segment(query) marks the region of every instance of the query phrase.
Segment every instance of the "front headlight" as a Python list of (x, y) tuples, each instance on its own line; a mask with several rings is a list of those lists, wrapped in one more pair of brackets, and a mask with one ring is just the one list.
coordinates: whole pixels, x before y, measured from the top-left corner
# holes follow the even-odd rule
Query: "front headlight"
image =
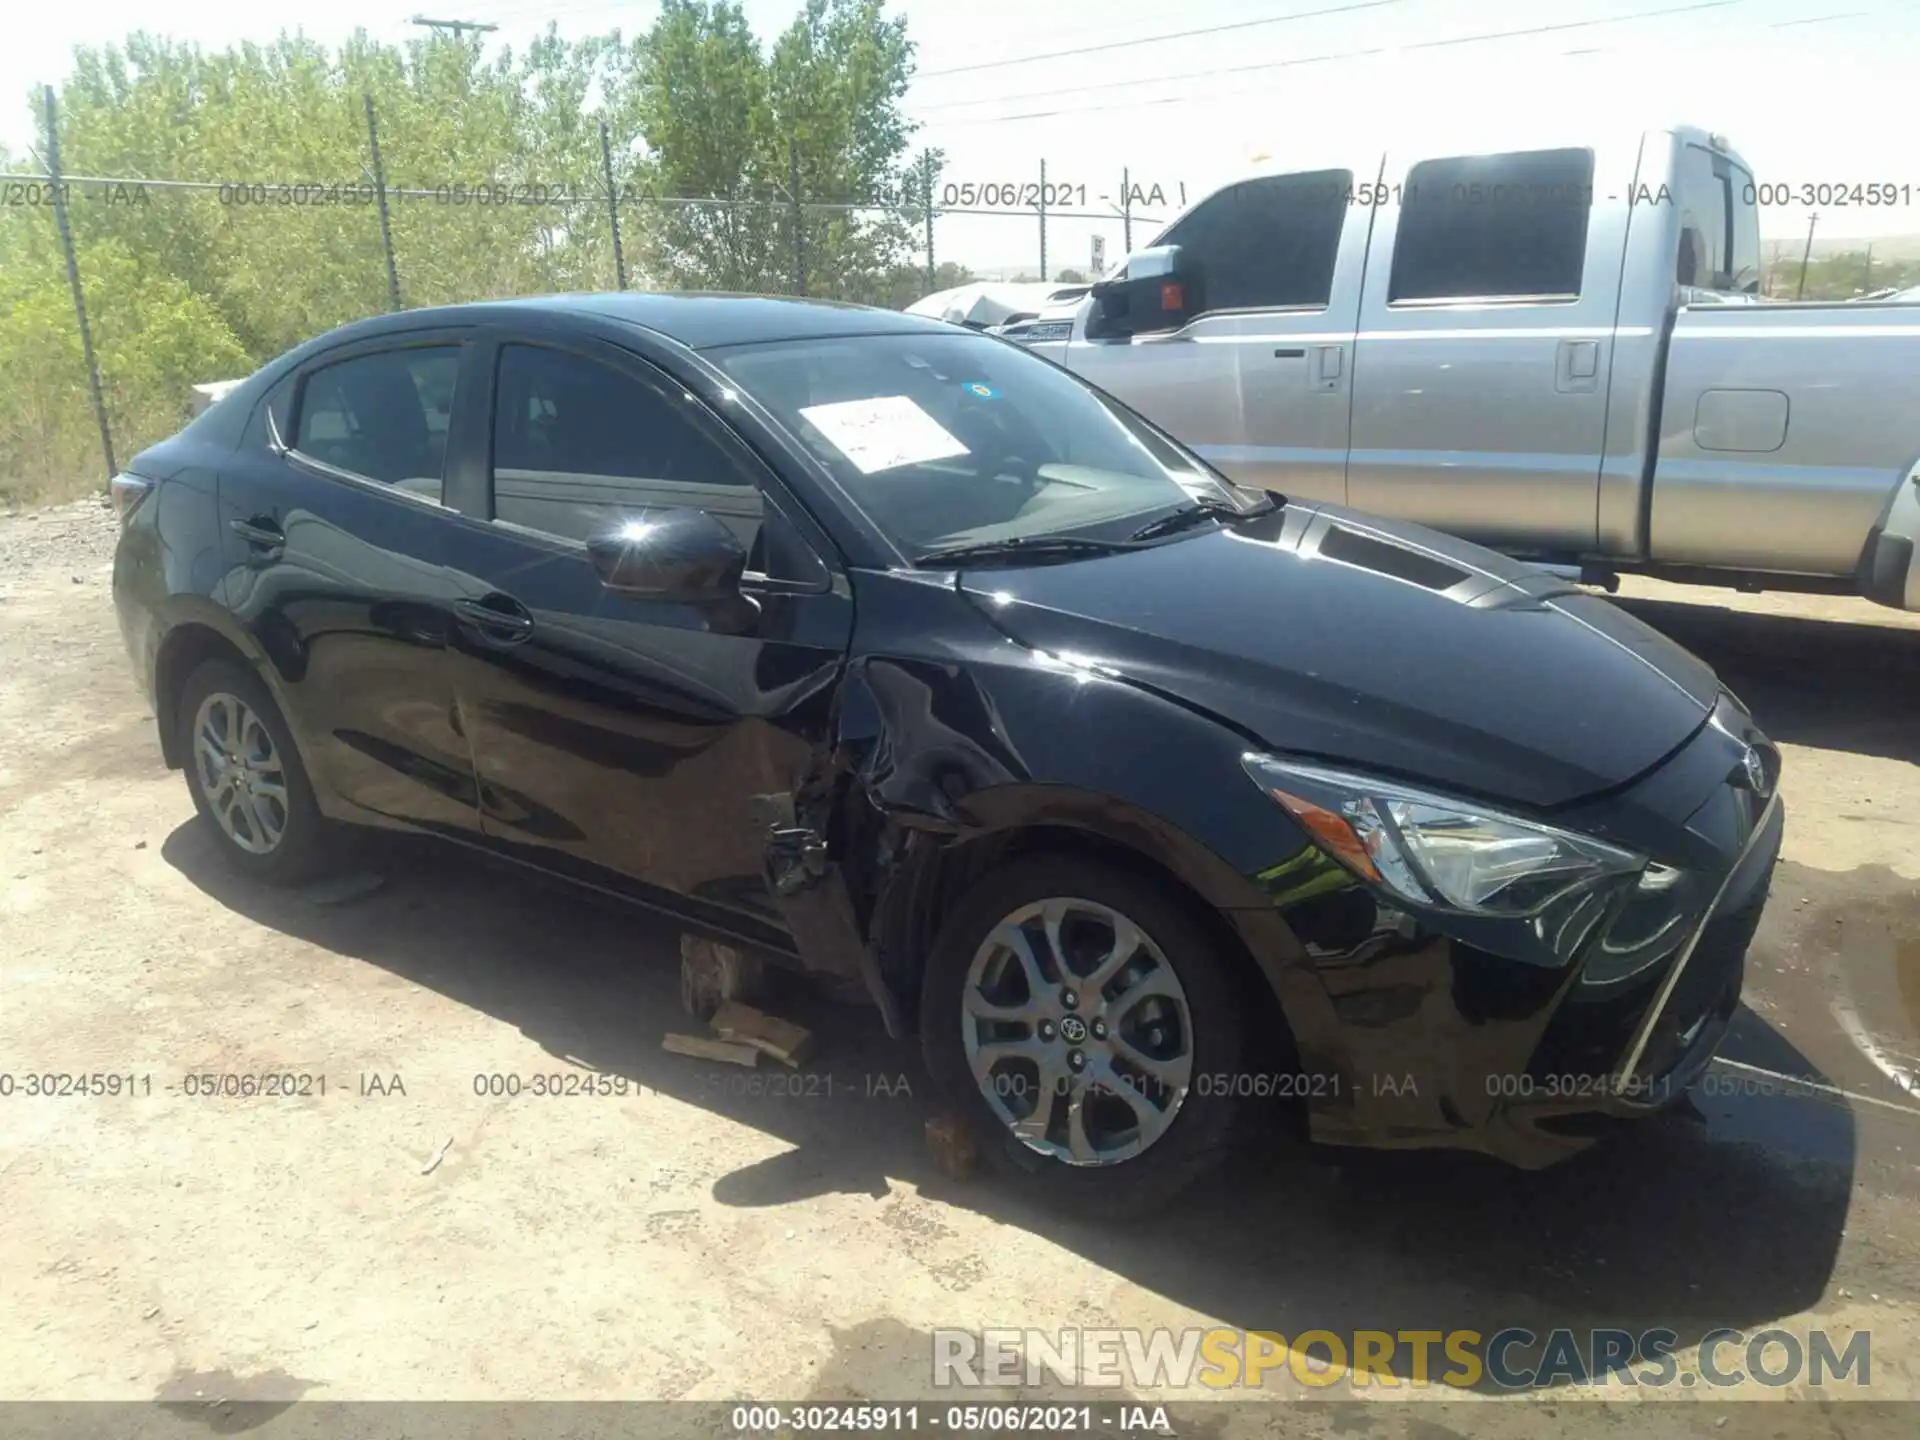
[(1249, 775), (1301, 824), (1320, 846), (1354, 873), (1416, 905), (1500, 918), (1532, 916), (1558, 899), (1611, 878), (1635, 874), (1646, 868), (1646, 858), (1607, 843), (1508, 814), (1487, 806), (1357, 774), (1284, 761), (1251, 752), (1242, 758)]

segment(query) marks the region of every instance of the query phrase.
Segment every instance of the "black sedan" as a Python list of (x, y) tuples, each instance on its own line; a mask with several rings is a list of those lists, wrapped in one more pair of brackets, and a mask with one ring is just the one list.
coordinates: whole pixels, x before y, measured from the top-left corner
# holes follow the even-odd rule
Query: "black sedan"
[(161, 749), (234, 865), (268, 882), (312, 875), (346, 825), (427, 831), (642, 902), (694, 932), (869, 991), (895, 1035), (917, 1031), (929, 1070), (1005, 1163), (1042, 1189), (1111, 1213), (1162, 1202), (1220, 1154), (1240, 1122), (1262, 1108), (1323, 1143), (1473, 1147), (1531, 1167), (1583, 1148), (1614, 1119), (1674, 1102), (1710, 1056), (1731, 1015), (1781, 837), (1777, 752), (1707, 667), (1606, 602), (1540, 572), (1426, 530), (1238, 489), (1177, 442), (1081, 380), (1004, 340), (874, 309), (760, 298), (609, 293), (414, 311), (344, 326), (271, 363), (115, 481), (124, 519), (113, 588), (129, 653), (158, 715)]

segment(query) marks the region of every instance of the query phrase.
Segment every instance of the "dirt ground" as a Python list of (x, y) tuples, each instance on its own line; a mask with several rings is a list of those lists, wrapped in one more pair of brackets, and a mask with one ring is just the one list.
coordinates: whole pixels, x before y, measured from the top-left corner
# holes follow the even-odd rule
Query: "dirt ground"
[[(661, 1034), (680, 1027), (674, 936), (654, 920), (407, 843), (368, 846), (377, 891), (340, 902), (255, 889), (228, 876), (199, 832), (181, 775), (167, 771), (120, 645), (109, 598), (112, 517), (89, 502), (0, 520), (0, 1075), (100, 1071), (152, 1079), (133, 1097), (0, 1097), (0, 1399), (231, 1401), (544, 1398), (548, 1399), (932, 1398), (929, 1332), (939, 1326), (1234, 1326), (1258, 1330), (1670, 1326), (1690, 1349), (1715, 1327), (1872, 1330), (1872, 1400), (1920, 1398), (1920, 622), (1861, 603), (1632, 586), (1625, 604), (1714, 663), (1785, 749), (1786, 853), (1751, 961), (1747, 1006), (1688, 1117), (1649, 1122), (1548, 1173), (1522, 1174), (1462, 1157), (1250, 1153), (1167, 1219), (1125, 1230), (1032, 1209), (994, 1182), (943, 1180), (921, 1140), (931, 1101), (917, 1060), (865, 1011), (796, 995), (789, 1010), (821, 1036), (811, 1094), (756, 1094), (746, 1072), (661, 1053)], [(1241, 1415), (1233, 1434), (1522, 1435), (1542, 1429), (1538, 1399), (1446, 1411), (1289, 1405), (1284, 1431)], [(1741, 1417), (1800, 1389), (1666, 1390), (1661, 1423), (1703, 1435), (1800, 1433)], [(324, 1075), (326, 1092), (285, 1099), (196, 1097), (189, 1077), (210, 1072)], [(487, 1097), (485, 1077), (580, 1072), (624, 1079), (627, 1096)], [(1795, 1408), (1822, 1435), (1912, 1434), (1897, 1411), (1825, 1402)], [(1587, 1422), (1570, 1386), (1545, 1395), (1556, 1427)], [(1264, 1398), (1315, 1396), (1281, 1375)]]

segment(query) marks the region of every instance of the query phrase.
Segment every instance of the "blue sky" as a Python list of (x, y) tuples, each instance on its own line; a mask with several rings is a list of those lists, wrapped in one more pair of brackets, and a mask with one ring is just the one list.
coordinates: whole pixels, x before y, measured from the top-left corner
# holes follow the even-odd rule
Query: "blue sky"
[[(952, 181), (1035, 181), (1044, 157), (1051, 180), (1085, 187), (1090, 210), (1117, 194), (1123, 166), (1142, 185), (1194, 196), (1266, 154), (1281, 160), (1301, 145), (1323, 154), (1330, 137), (1416, 138), (1437, 119), (1510, 128), (1519, 146), (1535, 116), (1602, 131), (1682, 120), (1727, 133), (1764, 181), (1908, 183), (1920, 206), (1920, 130), (1910, 117), (1920, 60), (1920, 7), (1911, 0), (1300, 0), (1052, 0), (896, 0), (890, 10), (907, 15), (921, 73), (907, 99), (922, 142), (946, 149)], [(23, 9), (8, 20), (9, 44), (0, 54), (0, 96), (61, 77), (74, 44), (108, 42), (139, 26), (214, 46), (294, 28), (331, 42), (360, 27), (385, 40), (421, 33), (406, 22), (414, 4), (298, 0), (269, 8), (236, 0), (201, 0), (165, 22), (139, 0), (74, 0)], [(579, 0), (418, 0), (431, 16), (495, 22), (493, 41), (521, 46), (551, 19), (568, 35), (644, 29), (658, 7)], [(1028, 215), (941, 221), (939, 253), (978, 267), (1035, 265), (1038, 224)], [(1920, 208), (1822, 210), (1820, 238), (1920, 235)], [(1110, 259), (1122, 248), (1119, 222), (1055, 220), (1049, 226), (1050, 267), (1086, 266), (1092, 237), (1103, 234)], [(1763, 237), (1796, 244), (1809, 224), (1805, 209), (1781, 205), (1762, 210)], [(796, 0), (747, 0), (745, 10), (764, 39), (796, 13)], [(18, 101), (0, 114), (0, 137), (17, 152), (33, 139), (33, 114)]]

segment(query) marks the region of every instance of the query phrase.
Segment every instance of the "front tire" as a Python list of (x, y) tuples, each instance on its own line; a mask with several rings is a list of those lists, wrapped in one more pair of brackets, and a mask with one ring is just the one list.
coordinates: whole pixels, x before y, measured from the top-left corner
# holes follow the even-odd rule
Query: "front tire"
[(194, 671), (184, 685), (176, 715), (188, 787), (200, 817), (227, 862), (246, 876), (276, 885), (293, 884), (313, 877), (327, 862), (327, 829), (285, 720), (264, 684), (249, 670), (229, 660), (209, 660)]
[(931, 1077), (977, 1133), (984, 1155), (1045, 1199), (1093, 1216), (1133, 1217), (1161, 1208), (1225, 1157), (1235, 1116), (1230, 1077), (1240, 1066), (1245, 1039), (1220, 950), (1180, 895), (1152, 878), (1096, 860), (1055, 854), (1012, 862), (980, 879), (946, 920), (929, 960), (922, 993), (922, 1046)]

